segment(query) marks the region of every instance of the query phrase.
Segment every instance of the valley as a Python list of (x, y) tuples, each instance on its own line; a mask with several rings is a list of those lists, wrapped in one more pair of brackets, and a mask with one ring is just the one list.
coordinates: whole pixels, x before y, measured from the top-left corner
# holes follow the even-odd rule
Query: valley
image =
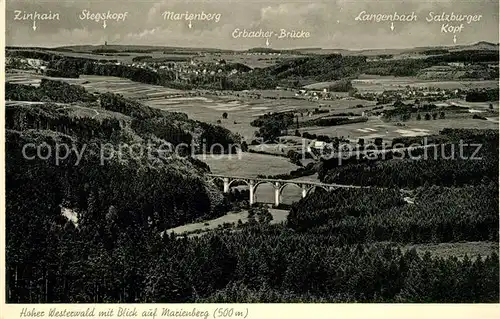
[[(352, 302), (493, 302), (498, 299), (498, 74), (498, 44), (481, 43), (465, 46), (378, 51), (284, 50), (260, 49), (241, 51), (156, 47), (104, 46), (7, 49), (6, 104), (7, 194), (10, 300), (14, 302), (237, 302)], [(51, 274), (34, 289), (23, 284), (47, 275), (39, 270), (19, 270), (41, 253), (49, 256), (41, 269)], [(26, 144), (56, 151), (57, 161), (44, 153), (26, 157)], [(284, 182), (275, 184), (267, 182), (254, 189), (251, 178)], [(305, 180), (331, 186), (300, 189)], [(119, 284), (106, 279), (116, 272), (125, 278)], [(229, 183), (211, 175), (238, 176)], [(483, 146), (479, 150), (458, 147), (464, 143)], [(58, 153), (63, 145), (76, 152)], [(30, 232), (19, 231), (26, 224)], [(420, 280), (429, 274), (434, 280)]]

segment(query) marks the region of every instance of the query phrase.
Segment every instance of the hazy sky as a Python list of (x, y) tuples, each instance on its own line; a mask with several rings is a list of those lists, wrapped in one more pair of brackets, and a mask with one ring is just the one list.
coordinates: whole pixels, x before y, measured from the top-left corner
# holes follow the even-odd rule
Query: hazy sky
[[(273, 0), (207, 0), (203, 1), (155, 0), (77, 0), (6, 0), (6, 45), (33, 46), (92, 45), (103, 44), (105, 40), (110, 44), (125, 44), (246, 49), (252, 47), (265, 46), (265, 39), (234, 39), (231, 35), (235, 28), (258, 29), (278, 31), (282, 28), (292, 30), (302, 30), (310, 32), (310, 39), (270, 39), (270, 48), (314, 47), (356, 49), (371, 48), (399, 48), (453, 44), (453, 34), (441, 32), (441, 22), (428, 23), (425, 19), (431, 11), (438, 13), (473, 14), (482, 15), (481, 20), (465, 26), (461, 33), (457, 33), (457, 44), (467, 44), (480, 41), (498, 42), (499, 0), (370, 0), (297, 0), (293, 1)], [(378, 14), (407, 13), (415, 12), (418, 16), (417, 22), (395, 22), (393, 32), (390, 28), (390, 22), (360, 22), (353, 20), (362, 11)], [(187, 21), (165, 21), (161, 14), (165, 11), (199, 13), (221, 13), (220, 22), (193, 21), (191, 30)], [(84, 9), (94, 12), (128, 12), (128, 18), (122, 22), (107, 21), (107, 27), (103, 29), (103, 22), (83, 21), (78, 18)], [(32, 30), (33, 21), (14, 21), (14, 10), (60, 13), (60, 21), (37, 21), (37, 31)]]

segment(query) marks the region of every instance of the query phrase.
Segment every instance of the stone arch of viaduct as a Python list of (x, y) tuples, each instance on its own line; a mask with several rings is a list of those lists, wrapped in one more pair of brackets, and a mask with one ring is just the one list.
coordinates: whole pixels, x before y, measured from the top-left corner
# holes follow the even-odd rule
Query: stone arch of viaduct
[(304, 181), (288, 180), (270, 179), (254, 178), (229, 176), (209, 174), (207, 176), (210, 181), (221, 180), (223, 183), (223, 193), (229, 193), (232, 185), (237, 182), (241, 182), (247, 185), (249, 189), (250, 195), (249, 201), (250, 205), (254, 204), (256, 202), (255, 195), (257, 188), (261, 185), (266, 184), (270, 184), (273, 186), (274, 194), (274, 203), (277, 207), (282, 202), (281, 195), (284, 188), (291, 185), (302, 189), (302, 197), (306, 197), (310, 191), (319, 188), (329, 191), (343, 186), (344, 185), (326, 184), (316, 182)]

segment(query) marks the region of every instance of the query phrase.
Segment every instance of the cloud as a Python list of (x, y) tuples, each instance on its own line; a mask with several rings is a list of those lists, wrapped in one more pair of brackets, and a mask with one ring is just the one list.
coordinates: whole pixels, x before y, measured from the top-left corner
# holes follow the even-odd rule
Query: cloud
[[(231, 34), (235, 28), (258, 29), (278, 31), (282, 28), (308, 31), (312, 36), (308, 39), (271, 40), (272, 47), (279, 48), (306, 47), (345, 48), (358, 49), (365, 48), (406, 47), (451, 44), (449, 35), (440, 33), (440, 25), (424, 22), (429, 11), (482, 14), (483, 18), (480, 22), (466, 27), (458, 37), (460, 43), (475, 42), (483, 40), (498, 42), (498, 1), (428, 0), (408, 0), (403, 2), (336, 0), (315, 2), (311, 0), (296, 0), (292, 3), (285, 3), (281, 0), (253, 1), (236, 0), (210, 1), (161, 0), (156, 2), (133, 0), (118, 2), (114, 0), (91, 1), (59, 1), (38, 3), (27, 0), (7, 1), (6, 45), (23, 45), (52, 46), (74, 44), (92, 44), (112, 41), (116, 44), (136, 44), (167, 45), (240, 49), (263, 45), (266, 39), (232, 39)], [(415, 10), (419, 20), (415, 23), (395, 23), (396, 29), (391, 31), (388, 23), (366, 23), (353, 20), (362, 10), (371, 13), (410, 13)], [(166, 10), (181, 13), (187, 11), (191, 13), (201, 12), (222, 14), (220, 22), (193, 21), (193, 29), (188, 28), (186, 21), (165, 21), (161, 14)], [(105, 30), (100, 23), (79, 20), (78, 15), (85, 9), (100, 12), (115, 11), (120, 12), (129, 11), (129, 17), (126, 21), (118, 23), (109, 22)], [(13, 10), (61, 12), (61, 21), (39, 21), (36, 33), (31, 28), (30, 21), (13, 21)]]

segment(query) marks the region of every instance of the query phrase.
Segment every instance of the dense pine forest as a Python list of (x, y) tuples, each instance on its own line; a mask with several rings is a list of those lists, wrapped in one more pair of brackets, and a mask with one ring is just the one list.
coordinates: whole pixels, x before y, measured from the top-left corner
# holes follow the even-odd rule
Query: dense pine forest
[[(6, 96), (14, 100), (44, 101), (39, 105), (6, 105), (6, 287), (7, 303), (190, 302), (499, 302), (499, 255), (494, 253), (488, 256), (442, 257), (400, 247), (411, 244), (498, 241), (498, 131), (474, 130), (443, 130), (437, 138), (450, 150), (462, 140), (483, 145), (477, 161), (439, 158), (419, 162), (393, 159), (351, 160), (340, 166), (328, 161), (321, 163), (320, 178), (326, 182), (357, 183), (375, 187), (368, 189), (339, 189), (328, 193), (317, 190), (293, 205), (285, 223), (271, 225), (268, 217), (260, 217), (233, 229), (221, 229), (199, 236), (174, 236), (164, 231), (170, 228), (223, 215), (230, 209), (229, 199), (203, 177), (211, 168), (190, 156), (162, 158), (159, 154), (116, 157), (101, 162), (100, 146), (127, 143), (159, 145), (163, 143), (198, 145), (201, 139), (229, 146), (240, 138), (222, 128), (191, 120), (183, 114), (160, 111), (113, 94), (92, 95), (81, 88), (44, 80), (39, 88), (7, 84)], [(30, 143), (55, 150), (57, 145), (71, 145), (82, 153), (74, 152), (57, 162), (52, 159), (27, 159), (23, 154), (24, 146)], [(75, 115), (70, 106), (63, 108), (55, 103), (76, 103), (101, 113), (96, 118)], [(268, 216), (266, 207), (253, 207), (251, 213), (258, 216)], [(61, 215), (64, 210), (74, 212), (76, 220)]]
[(444, 129), (440, 134), (423, 138), (402, 138), (393, 141), (393, 145), (399, 144), (404, 145), (437, 145), (423, 149), (408, 151), (395, 149), (383, 155), (362, 157), (354, 155), (339, 162), (336, 158), (323, 161), (319, 173), (319, 177), (323, 182), (367, 186), (414, 188), (426, 185), (455, 186), (498, 182), (498, 130), (462, 129)]

